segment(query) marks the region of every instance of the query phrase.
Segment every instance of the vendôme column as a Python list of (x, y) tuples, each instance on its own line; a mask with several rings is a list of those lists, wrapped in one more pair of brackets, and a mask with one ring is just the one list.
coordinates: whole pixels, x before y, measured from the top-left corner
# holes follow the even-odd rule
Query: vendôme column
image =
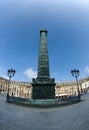
[(38, 67), (37, 78), (35, 79), (33, 79), (32, 86), (32, 99), (54, 99), (55, 97), (55, 82), (54, 78), (50, 78), (49, 65), (48, 49), (47, 42), (47, 30), (41, 30), (40, 33), (40, 45), (39, 50), (38, 63)]

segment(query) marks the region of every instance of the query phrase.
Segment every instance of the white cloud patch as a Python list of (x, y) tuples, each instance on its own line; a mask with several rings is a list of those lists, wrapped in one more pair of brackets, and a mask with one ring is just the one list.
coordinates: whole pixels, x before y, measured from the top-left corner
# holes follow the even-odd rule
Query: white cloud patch
[(28, 69), (24, 71), (24, 73), (29, 79), (36, 78), (37, 74), (37, 72), (32, 69), (34, 68), (28, 68)]
[(0, 77), (2, 77), (6, 79), (9, 79), (7, 75), (6, 77), (6, 70), (4, 68), (0, 66)]
[(88, 65), (85, 69), (85, 71), (88, 75), (89, 73), (89, 67)]
[(1, 75), (1, 77), (2, 77), (9, 80), (9, 77)]

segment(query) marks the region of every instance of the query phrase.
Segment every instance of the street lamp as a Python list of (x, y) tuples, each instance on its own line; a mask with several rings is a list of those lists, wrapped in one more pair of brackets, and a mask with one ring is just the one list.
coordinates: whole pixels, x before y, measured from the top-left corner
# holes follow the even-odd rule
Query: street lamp
[(73, 75), (76, 79), (77, 85), (78, 96), (78, 100), (79, 102), (81, 97), (80, 96), (80, 92), (78, 82), (79, 70), (77, 69), (73, 69), (75, 70), (71, 70), (72, 77)]
[(14, 75), (16, 73), (15, 69), (13, 70), (14, 69), (9, 69), (7, 72), (8, 77), (9, 76), (8, 86), (7, 97), (7, 102), (9, 102), (9, 88), (11, 79)]

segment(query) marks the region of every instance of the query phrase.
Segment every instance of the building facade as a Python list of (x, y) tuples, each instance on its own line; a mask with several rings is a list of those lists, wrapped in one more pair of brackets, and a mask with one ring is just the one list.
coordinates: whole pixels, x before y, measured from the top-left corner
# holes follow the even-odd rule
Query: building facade
[[(9, 95), (17, 97), (25, 98), (30, 99), (32, 98), (32, 86), (30, 82), (13, 81), (10, 82), (10, 86), (8, 83), (9, 81), (6, 79), (2, 77), (0, 77), (0, 92), (6, 94), (7, 94), (8, 89), (8, 85), (9, 85)], [(67, 96), (71, 96), (76, 95), (78, 94), (77, 90), (77, 86), (76, 81), (69, 81), (71, 82), (66, 82), (56, 83), (55, 88), (55, 97), (58, 98), (63, 97), (63, 98)], [(79, 80), (79, 82), (78, 83), (80, 92), (85, 92), (89, 91), (89, 77)]]
[(11, 81), (9, 85), (9, 81), (8, 80), (1, 77), (0, 78), (0, 92), (3, 93), (7, 94), (8, 90), (8, 86), (9, 88), (9, 95), (17, 97), (26, 98), (30, 99), (31, 97), (32, 91), (32, 87), (30, 82), (25, 82), (15, 81)]

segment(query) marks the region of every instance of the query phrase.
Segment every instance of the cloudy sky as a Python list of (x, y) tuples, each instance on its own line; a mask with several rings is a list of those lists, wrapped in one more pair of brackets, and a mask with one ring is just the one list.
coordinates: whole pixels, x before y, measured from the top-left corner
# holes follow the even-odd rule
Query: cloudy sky
[(70, 71), (75, 68), (80, 70), (80, 74), (79, 79), (89, 76), (89, 0), (0, 0), (0, 76), (8, 77), (7, 76), (7, 70), (11, 68), (15, 69), (16, 73), (14, 77), (13, 76), (13, 80), (30, 81), (31, 81), (32, 77), (36, 77), (38, 61), (38, 53), (40, 40), (40, 36), (39, 33), (41, 29), (47, 29), (48, 31), (48, 35), (47, 40), (48, 44), (49, 56), (50, 72), (50, 76), (55, 78), (57, 82), (74, 80), (74, 79), (71, 75)]

